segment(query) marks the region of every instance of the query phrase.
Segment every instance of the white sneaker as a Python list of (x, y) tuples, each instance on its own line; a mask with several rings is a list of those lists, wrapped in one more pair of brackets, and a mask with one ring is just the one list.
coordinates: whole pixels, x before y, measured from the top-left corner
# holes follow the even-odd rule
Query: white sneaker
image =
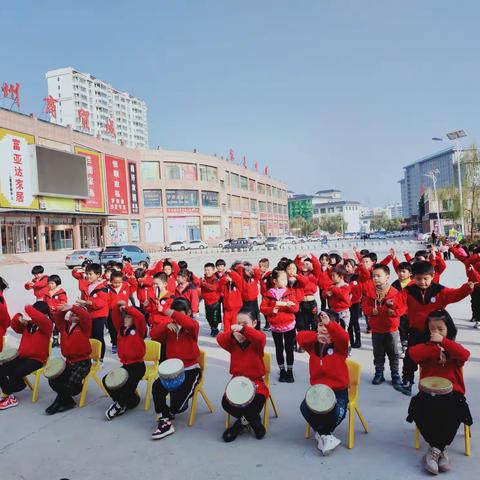
[(122, 406), (117, 402), (114, 402), (108, 409), (105, 413), (107, 420), (111, 420), (116, 417), (123, 415), (126, 412), (127, 408)]
[(329, 454), (337, 447), (341, 444), (341, 441), (333, 435), (321, 435), (321, 438), (323, 442), (323, 447), (321, 450), (324, 456)]
[(324, 445), (322, 436), (316, 432), (315, 433), (315, 439), (317, 442), (317, 448), (321, 451), (323, 451)]
[(475, 322), (475, 324), (473, 328), (476, 329), (480, 329), (480, 322)]

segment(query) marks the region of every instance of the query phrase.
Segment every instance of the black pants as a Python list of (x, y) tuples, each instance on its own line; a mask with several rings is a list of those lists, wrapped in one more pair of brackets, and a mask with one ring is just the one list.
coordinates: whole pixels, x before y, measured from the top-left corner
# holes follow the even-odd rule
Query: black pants
[(409, 354), (409, 349), (413, 346), (425, 342), (425, 334), (413, 329), (409, 329), (407, 350), (406, 350), (404, 359), (403, 360), (403, 368), (402, 375), (403, 383), (409, 382), (413, 383), (414, 381), (415, 372), (417, 371), (417, 364), (412, 361)]
[(323, 290), (321, 289), (319, 289), (319, 293), (321, 302), (321, 310), (323, 311), (327, 310), (328, 302), (327, 304), (327, 299), (322, 296)]
[(249, 301), (244, 301), (243, 304), (242, 308), (251, 311), (253, 317), (257, 322), (255, 329), (260, 330), (261, 326), (259, 306), (258, 307), (258, 302), (255, 298), (255, 300)]
[(83, 386), (83, 382), (90, 370), (92, 361), (88, 360), (72, 363), (67, 363), (64, 372), (59, 377), (48, 380), (50, 387), (57, 393), (61, 403), (66, 403), (72, 400), (72, 397), (78, 395), (81, 391)]
[(408, 316), (403, 314), (400, 318), (399, 332), (402, 345), (408, 343), (408, 329), (409, 331), (408, 322)]
[(92, 320), (92, 327), (91, 338), (96, 339), (100, 341), (102, 345), (101, 354), (101, 359), (103, 359), (105, 354), (105, 349), (104, 330), (106, 321), (106, 317), (100, 317)]
[(106, 376), (101, 380), (111, 398), (123, 407), (130, 409), (135, 408), (140, 402), (140, 398), (136, 391), (138, 384), (144, 375), (146, 370), (144, 362), (139, 362), (121, 366), (128, 372), (128, 380), (124, 386), (115, 390), (110, 389), (106, 386), (105, 381)]
[(0, 388), (4, 394), (9, 395), (21, 391), (27, 386), (22, 378), (37, 370), (43, 366), (42, 362), (28, 358), (22, 358), (18, 357), (0, 366)]
[(410, 422), (414, 421), (423, 437), (430, 446), (442, 450), (447, 446), (451, 444), (461, 423), (463, 422), (468, 425), (473, 424), (469, 409), (464, 396), (457, 392), (447, 395), (440, 395), (434, 396), (420, 392), (410, 401), (409, 414), (406, 420)]
[(400, 339), (398, 331), (385, 333), (372, 333), (372, 342), (374, 359), (375, 373), (384, 373), (385, 356), (388, 356), (392, 376), (393, 375), (399, 375), (399, 369), (400, 345)]
[(245, 407), (239, 407), (235, 406), (228, 402), (226, 396), (223, 396), (222, 401), (222, 406), (225, 411), (232, 416), (238, 419), (243, 417), (250, 423), (258, 421), (261, 412), (265, 404), (266, 400), (265, 396), (260, 394), (256, 394), (253, 400), (250, 404)]
[[(200, 381), (201, 377), (201, 371), (199, 367), (185, 371), (185, 381), (177, 390), (169, 391), (164, 387), (159, 378), (152, 384), (152, 392), (156, 413), (163, 418), (167, 418), (179, 413), (184, 412), (188, 407), (188, 402), (193, 395), (196, 387)], [(170, 406), (167, 405), (166, 399), (170, 393)]]
[(221, 305), (220, 301), (210, 305), (205, 304), (205, 313), (207, 321), (211, 329), (217, 329), (222, 320), (221, 319)]
[(480, 322), (480, 287), (476, 286), (473, 291), (471, 295), (471, 301), (472, 315), (475, 322)]
[(109, 333), (112, 347), (117, 345), (117, 331), (114, 325), (113, 324), (112, 317), (112, 313), (110, 310), (107, 320), (107, 326)]
[(295, 329), (281, 333), (277, 332), (272, 332), (274, 342), (276, 351), (276, 359), (278, 364), (280, 368), (285, 368), (284, 350), (285, 351), (287, 366), (289, 367), (293, 366), (294, 360), (294, 350), (296, 334)]
[(359, 321), (359, 316), (361, 307), (361, 303), (353, 303), (350, 308), (350, 321), (348, 327), (348, 331), (350, 339), (350, 344), (352, 345), (356, 344), (357, 345), (361, 345), (361, 335)]
[(310, 301), (304, 301), (300, 302), (299, 306), (299, 310), (296, 314), (296, 327), (297, 331), (312, 330), (316, 330), (316, 325), (315, 318), (317, 311), (317, 304), (315, 300)]

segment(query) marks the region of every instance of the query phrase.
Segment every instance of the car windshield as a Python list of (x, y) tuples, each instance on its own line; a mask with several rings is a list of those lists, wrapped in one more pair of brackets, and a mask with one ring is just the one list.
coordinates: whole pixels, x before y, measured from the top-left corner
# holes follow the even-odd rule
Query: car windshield
[(124, 247), (118, 246), (107, 246), (104, 251), (107, 252), (120, 252), (122, 251)]
[(268, 237), (266, 241), (269, 242), (273, 241), (277, 241), (278, 237)]
[(200, 243), (200, 241), (196, 240), (192, 241), (189, 243)]
[(73, 254), (74, 255), (84, 255), (88, 253), (88, 251), (86, 250), (82, 250), (78, 251), (74, 251)]

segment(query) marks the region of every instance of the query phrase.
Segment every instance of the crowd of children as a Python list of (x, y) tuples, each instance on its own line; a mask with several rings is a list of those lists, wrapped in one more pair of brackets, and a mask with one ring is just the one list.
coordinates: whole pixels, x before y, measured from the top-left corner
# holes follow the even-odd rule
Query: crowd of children
[[(351, 349), (361, 348), (360, 318), (364, 314), (367, 332), (371, 334), (375, 372), (371, 383), (378, 386), (384, 382), (385, 359), (388, 358), (393, 389), (411, 396), (417, 365), (421, 366), (420, 376), (444, 376), (454, 383), (453, 396), (436, 402), (426, 394), (420, 393), (412, 399), (408, 420), (415, 421), (430, 446), (424, 461), (425, 468), (433, 474), (448, 469), (450, 465), (446, 450), (461, 422), (471, 422), (465, 395), (462, 368), (470, 353), (455, 341), (456, 327), (444, 308), (471, 295), (473, 319), (480, 325), (480, 248), (469, 251), (458, 245), (449, 245), (450, 252), (465, 265), (467, 281), (460, 288), (448, 288), (439, 283), (446, 266), (443, 255), (434, 247), (416, 252), (413, 257), (406, 253), (404, 261), (400, 261), (393, 248), (381, 262), (373, 251), (354, 249), (354, 259), (345, 254), (299, 255), (293, 259), (284, 257), (271, 269), (268, 258), (263, 258), (255, 265), (245, 261), (234, 262), (229, 268), (223, 259), (205, 264), (203, 278), (196, 277), (185, 261), (176, 262), (171, 258), (160, 260), (152, 266), (143, 261), (134, 269), (128, 257), (121, 263), (111, 262), (104, 268), (99, 264), (87, 262), (71, 272), (78, 282), (79, 298), (70, 305), (59, 275), (45, 275), (43, 266), (35, 266), (25, 288), (33, 291), (35, 302), (10, 319), (3, 292), (9, 286), (0, 276), (0, 352), (3, 346), (3, 338), (9, 327), (21, 335), (18, 356), (0, 365), (1, 411), (19, 405), (14, 394), (26, 387), (24, 377), (44, 365), (49, 355), (50, 344), (60, 347), (67, 366), (62, 374), (48, 382), (57, 395), (45, 412), (50, 415), (76, 407), (74, 397), (80, 393), (83, 381), (90, 370), (91, 337), (102, 344), (101, 359), (105, 354), (105, 328), (108, 329), (112, 353), (117, 354), (128, 379), (120, 388), (110, 389), (104, 377), (104, 385), (113, 401), (105, 416), (110, 420), (137, 406), (140, 400), (136, 387), (145, 373), (145, 339), (148, 335), (162, 345), (162, 359), (180, 359), (184, 364), (185, 380), (178, 390), (170, 393), (159, 379), (153, 383), (152, 391), (157, 419), (152, 438), (157, 440), (173, 433), (173, 416), (185, 411), (201, 376), (199, 361), (199, 305), (202, 300), (211, 336), (231, 355), (230, 374), (248, 377), (256, 386), (256, 395), (246, 407), (233, 407), (225, 397), (221, 405), (238, 420), (222, 434), (225, 441), (233, 441), (248, 423), (259, 440), (266, 434), (259, 415), (270, 394), (263, 380), (265, 373), (263, 361), (266, 333), (270, 331), (274, 342), (280, 382), (294, 383), (294, 352), (309, 354), (310, 385), (321, 383), (333, 388), (337, 402), (335, 409), (325, 415), (311, 413), (304, 401), (301, 406), (302, 414), (315, 431), (319, 449), (327, 455), (341, 442), (332, 434), (347, 412), (349, 382), (346, 361)], [(433, 412), (448, 417), (449, 429), (439, 431), (432, 419)]]

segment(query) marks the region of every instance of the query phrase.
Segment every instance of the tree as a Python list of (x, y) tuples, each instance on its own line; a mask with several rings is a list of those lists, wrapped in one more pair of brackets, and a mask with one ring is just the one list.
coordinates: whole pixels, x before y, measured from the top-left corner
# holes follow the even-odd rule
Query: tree
[(389, 217), (385, 214), (387, 213), (381, 213), (379, 214), (375, 214), (372, 219), (370, 223), (370, 229), (375, 231), (382, 230), (388, 230)]
[(336, 215), (332, 216), (326, 216), (321, 218), (318, 223), (318, 227), (322, 230), (326, 231), (332, 234), (338, 232), (344, 233), (347, 229), (348, 225), (343, 216), (341, 215)]
[(317, 219), (306, 219), (302, 217), (297, 217), (290, 220), (289, 225), (291, 231), (295, 233), (303, 236), (307, 236), (314, 232), (319, 227)]
[(472, 145), (468, 150), (463, 153), (460, 160), (461, 164), (463, 209), (465, 219), (468, 225), (466, 229), (472, 237), (478, 229), (478, 223), (480, 219), (480, 159), (476, 146)]

